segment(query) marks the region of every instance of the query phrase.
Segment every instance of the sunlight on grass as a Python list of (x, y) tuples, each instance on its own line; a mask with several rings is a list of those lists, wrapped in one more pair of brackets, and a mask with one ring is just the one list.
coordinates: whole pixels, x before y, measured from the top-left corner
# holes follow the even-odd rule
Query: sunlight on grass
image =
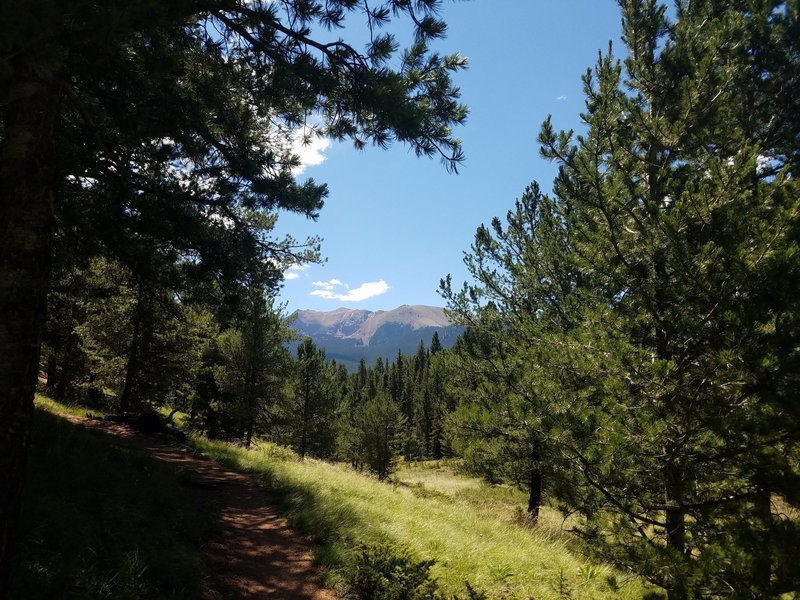
[[(554, 511), (546, 518), (543, 527), (527, 528), (512, 522), (507, 511), (492, 516), (488, 505), (497, 506), (494, 496), (519, 492), (494, 490), (477, 480), (459, 477), (453, 473), (425, 473), (421, 466), (415, 478), (402, 468), (398, 478), (403, 484), (383, 483), (346, 467), (313, 460), (301, 461), (288, 450), (265, 443), (250, 451), (232, 445), (195, 438), (194, 442), (205, 454), (251, 472), (260, 480), (292, 525), (312, 535), (320, 547), (319, 558), (332, 572), (332, 583), (342, 582), (354, 547), (360, 544), (384, 542), (406, 545), (421, 558), (437, 560), (431, 571), (447, 593), (464, 593), (464, 581), (485, 591), (493, 598), (641, 598), (645, 590), (640, 584), (607, 566), (593, 564), (572, 549), (566, 540), (554, 535)], [(476, 501), (484, 493), (484, 507)]]
[(88, 409), (85, 407), (77, 405), (70, 405), (61, 403), (46, 396), (36, 393), (34, 402), (36, 406), (49, 412), (61, 415), (67, 415), (79, 417), (84, 417), (92, 415), (101, 417), (104, 413), (95, 409)]
[[(421, 496), (429, 496), (433, 493), (442, 495), (447, 498), (471, 505), (475, 509), (491, 517), (511, 522), (520, 526), (527, 522), (527, 495), (522, 491), (507, 484), (491, 485), (479, 478), (458, 473), (459, 464), (457, 459), (434, 461), (400, 462), (393, 479), (400, 484), (410, 486), (413, 492)], [(539, 535), (546, 535), (552, 540), (575, 544), (575, 539), (566, 532), (564, 516), (556, 510), (548, 506), (543, 506), (540, 511), (539, 520), (536, 530)]]
[(156, 407), (156, 412), (162, 417), (164, 418), (165, 422), (169, 420), (171, 415), (171, 419), (175, 426), (179, 428), (183, 428), (189, 420), (189, 414), (181, 411), (175, 411), (173, 414), (172, 408), (168, 406)]

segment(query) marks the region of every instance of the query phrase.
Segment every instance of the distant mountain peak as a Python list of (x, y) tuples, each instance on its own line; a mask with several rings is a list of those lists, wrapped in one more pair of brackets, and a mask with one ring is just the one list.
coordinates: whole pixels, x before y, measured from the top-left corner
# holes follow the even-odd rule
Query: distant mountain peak
[(309, 310), (300, 310), (296, 312), (297, 316), (294, 327), (298, 331), (303, 332), (312, 337), (321, 334), (342, 338), (348, 338), (359, 340), (363, 346), (369, 346), (371, 339), (380, 328), (388, 324), (397, 324), (407, 326), (414, 330), (429, 328), (445, 328), (453, 325), (445, 316), (443, 308), (423, 305), (403, 305), (393, 310), (387, 311), (369, 311), (361, 309), (338, 308), (334, 310), (325, 312)]
[(342, 362), (353, 368), (362, 357), (370, 363), (379, 357), (390, 358), (400, 351), (407, 354), (413, 353), (421, 340), (427, 347), (434, 332), (438, 333), (443, 347), (450, 347), (463, 329), (452, 324), (445, 314), (443, 308), (424, 305), (403, 305), (395, 309), (386, 311), (372, 311), (342, 307), (329, 311), (299, 310), (294, 313), (296, 317), (292, 325), (294, 330), (311, 338), (319, 346), (325, 349), (329, 358)]

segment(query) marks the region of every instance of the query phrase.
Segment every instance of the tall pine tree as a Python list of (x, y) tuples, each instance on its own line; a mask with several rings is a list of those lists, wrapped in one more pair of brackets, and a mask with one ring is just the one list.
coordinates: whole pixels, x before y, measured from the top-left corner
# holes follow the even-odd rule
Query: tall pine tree
[[(275, 240), (270, 234), (276, 209), (292, 210), (314, 218), (322, 204), (326, 188), (312, 181), (296, 182), (292, 172), (299, 159), (290, 151), (292, 132), (312, 114), (321, 116), (318, 132), (339, 139), (351, 138), (360, 147), (372, 142), (383, 147), (395, 140), (409, 144), (418, 155), (441, 155), (449, 168), (461, 161), (460, 145), (450, 129), (467, 116), (449, 76), (464, 66), (463, 58), (432, 53), (429, 42), (444, 35), (446, 26), (436, 15), (440, 0), (408, 3), (393, 0), (371, 7), (347, 0), (288, 2), (221, 0), (136, 1), (120, 3), (72, 2), (35, 3), (3, 1), (0, 34), (0, 284), (0, 466), (6, 481), (0, 492), (0, 591), (8, 578), (14, 526), (18, 510), (39, 357), (39, 341), (45, 315), (54, 227), (68, 224), (79, 237), (105, 245), (133, 268), (137, 241), (176, 249), (207, 280), (249, 284), (254, 271), (274, 283), (287, 263), (310, 256), (291, 240)], [(329, 31), (343, 27), (348, 17), (361, 17), (372, 35), (362, 52)], [(380, 29), (393, 17), (411, 19), (415, 33), (414, 44), (399, 56), (394, 38)]]
[[(791, 325), (799, 305), (782, 291), (798, 283), (798, 234), (797, 137), (789, 143), (785, 131), (798, 131), (794, 101), (775, 101), (774, 78), (797, 72), (798, 20), (797, 2), (678, 2), (675, 22), (668, 20), (666, 7), (652, 1), (620, 2), (628, 57), (622, 65), (608, 52), (585, 78), (587, 134), (554, 133), (548, 120), (541, 134), (544, 155), (561, 165), (555, 189), (568, 219), (575, 271), (583, 277), (572, 304), (572, 318), (579, 324), (559, 348), (565, 366), (580, 375), (565, 386), (579, 407), (568, 446), (586, 485), (568, 502), (588, 516), (586, 532), (609, 557), (633, 566), (676, 598), (730, 594), (774, 594), (797, 587), (797, 573), (785, 558), (795, 550), (787, 532), (797, 525), (780, 517), (773, 502), (798, 500), (797, 409), (782, 392), (797, 379), (793, 364), (798, 337)], [(787, 44), (795, 53), (774, 52), (773, 44)]]
[[(798, 589), (798, 524), (780, 508), (799, 504), (797, 369), (800, 200), (797, 178), (800, 124), (797, 108), (799, 24), (798, 2), (760, 0), (729, 2), (693, 0), (674, 3), (674, 21), (666, 7), (654, 0), (620, 0), (627, 58), (618, 62), (609, 50), (585, 77), (585, 133), (556, 132), (548, 119), (540, 136), (544, 156), (560, 165), (552, 200), (531, 190), (508, 216), (507, 225), (480, 229), (467, 263), (477, 282), (456, 294), (444, 283), (451, 310), (469, 328), (465, 345), (474, 366), (470, 386), (474, 399), (462, 408), (473, 423), (484, 424), (500, 442), (515, 432), (534, 431), (549, 460), (565, 468), (554, 492), (564, 507), (583, 516), (577, 527), (601, 555), (634, 570), (669, 591), (669, 598), (774, 596)], [(510, 447), (507, 441), (489, 449), (496, 454)]]

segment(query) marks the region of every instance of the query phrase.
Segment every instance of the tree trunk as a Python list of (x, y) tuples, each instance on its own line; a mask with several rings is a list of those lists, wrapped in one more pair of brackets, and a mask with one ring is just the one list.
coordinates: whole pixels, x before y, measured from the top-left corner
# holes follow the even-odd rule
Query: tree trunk
[(70, 368), (72, 364), (73, 354), (77, 341), (77, 335), (73, 330), (68, 336), (61, 358), (60, 365), (54, 390), (54, 399), (60, 402), (64, 401), (66, 397), (68, 384), (72, 375)]
[(254, 433), (255, 421), (256, 415), (255, 415), (257, 400), (257, 368), (255, 356), (256, 356), (255, 344), (253, 344), (248, 366), (246, 381), (247, 388), (245, 402), (245, 447), (250, 448)]
[(686, 542), (685, 519), (685, 514), (683, 510), (679, 508), (668, 508), (666, 511), (666, 522), (667, 542), (669, 547), (678, 551), (682, 554), (685, 554)]
[(54, 156), (55, 126), (58, 114), (57, 95), (49, 85), (17, 69), (5, 91), (11, 102), (3, 108), (4, 130), (0, 158), (0, 475), (0, 597), (6, 597), (14, 550), (16, 526), (21, 498), (33, 408), (33, 401), (39, 366), (41, 330), (45, 319), (46, 299), (49, 282), (51, 237), (54, 215), (56, 170)]
[(119, 414), (123, 415), (131, 410), (133, 394), (133, 389), (139, 370), (139, 357), (142, 334), (142, 325), (144, 309), (144, 289), (142, 283), (138, 281), (137, 294), (137, 300), (133, 316), (133, 329), (126, 367), (126, 373), (123, 391), (120, 397), (119, 406)]
[(537, 462), (532, 463), (529, 476), (529, 489), (528, 512), (530, 524), (535, 525), (538, 521), (542, 497), (542, 493), (543, 481), (542, 474)]
[(56, 385), (58, 361), (60, 346), (54, 346), (51, 350), (48, 360), (47, 367), (46, 390), (48, 395), (52, 396), (55, 390)]
[(301, 429), (300, 456), (302, 461), (304, 460), (307, 448), (307, 434), (310, 405), (310, 378), (311, 376), (307, 364), (304, 369), (304, 387), (303, 410)]
[(682, 554), (685, 554), (686, 542), (685, 519), (685, 514), (683, 510), (678, 508), (668, 508), (666, 511), (666, 522), (667, 542), (669, 547), (676, 550)]
[(248, 417), (245, 435), (245, 448), (249, 448), (251, 447), (254, 430), (254, 419), (252, 413)]
[[(667, 508), (665, 512), (665, 519), (667, 542), (667, 546), (682, 557), (686, 557), (686, 534), (685, 511), (682, 507), (683, 497), (683, 483), (680, 470), (673, 462), (669, 462), (665, 469), (666, 488), (665, 497)], [(674, 569), (668, 585), (668, 594), (669, 600), (683, 600), (689, 597), (689, 593), (685, 579), (681, 574), (682, 568)]]
[(754, 526), (759, 529), (762, 536), (760, 546), (761, 551), (755, 557), (753, 568), (754, 586), (766, 596), (779, 595), (772, 589), (773, 554), (772, 550), (774, 546), (773, 532), (774, 528), (772, 515), (771, 494), (768, 490), (762, 490), (754, 500)]

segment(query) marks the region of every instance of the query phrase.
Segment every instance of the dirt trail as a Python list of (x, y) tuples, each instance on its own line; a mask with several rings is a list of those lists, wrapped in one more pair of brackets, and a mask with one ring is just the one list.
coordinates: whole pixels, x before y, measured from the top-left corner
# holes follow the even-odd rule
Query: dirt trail
[(204, 552), (216, 588), (222, 599), (335, 600), (337, 594), (323, 587), (321, 573), (314, 563), (307, 541), (290, 527), (266, 502), (264, 493), (249, 476), (231, 470), (215, 462), (174, 446), (158, 437), (142, 434), (124, 425), (106, 421), (71, 417), (66, 417), (74, 423), (105, 431), (124, 439), (124, 445), (147, 451), (159, 459), (175, 465), (188, 474), (190, 480), (208, 500), (209, 505), (215, 509), (218, 516), (218, 523), (212, 538), (207, 542)]

